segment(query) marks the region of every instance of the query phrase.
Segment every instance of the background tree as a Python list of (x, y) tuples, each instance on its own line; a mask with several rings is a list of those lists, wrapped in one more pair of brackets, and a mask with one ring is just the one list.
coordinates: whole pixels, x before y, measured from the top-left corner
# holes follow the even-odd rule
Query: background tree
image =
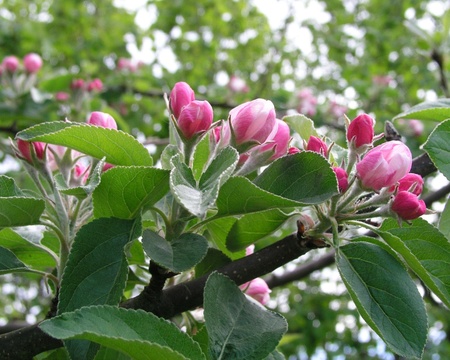
[[(67, 117), (74, 121), (85, 121), (90, 111), (97, 110), (111, 113), (122, 128), (148, 144), (158, 157), (168, 138), (168, 125), (162, 93), (169, 91), (177, 81), (187, 81), (200, 97), (210, 100), (216, 111), (215, 119), (224, 119), (232, 107), (244, 101), (260, 97), (273, 100), (280, 117), (291, 110), (298, 110), (308, 100), (316, 113), (307, 114), (322, 131), (339, 144), (345, 144), (343, 115), (334, 111), (336, 104), (346, 108), (345, 114), (352, 119), (361, 111), (374, 114), (377, 121), (376, 132), (383, 131), (385, 121), (420, 102), (448, 96), (446, 75), (448, 71), (449, 12), (444, 1), (401, 1), (392, 12), (392, 4), (377, 0), (349, 2), (280, 1), (276, 4), (290, 10), (276, 29), (269, 27), (269, 20), (253, 2), (237, 1), (218, 2), (202, 0), (195, 3), (148, 1), (143, 4), (147, 17), (143, 28), (135, 23), (136, 12), (107, 2), (4, 1), (2, 5), (0, 32), (0, 58), (11, 54), (21, 57), (31, 52), (42, 54), (45, 66), (38, 79), (38, 91), (12, 99), (3, 93), (1, 100), (0, 121), (5, 141), (2, 149), (4, 156), (11, 153), (7, 137), (33, 124)], [(375, 349), (380, 342), (361, 321), (339, 281), (333, 277), (331, 257), (317, 253), (285, 267), (286, 273), (268, 278), (275, 287), (296, 267), (313, 266), (291, 278), (287, 287), (273, 291), (270, 306), (278, 309), (289, 321), (289, 332), (280, 344), (284, 354), (319, 354), (382, 357)], [(45, 314), (41, 296), (20, 296), (21, 292), (33, 288), (40, 294), (44, 289), (31, 274), (29, 278), (4, 276), (4, 319), (26, 320), (25, 314), (34, 314), (39, 321)], [(434, 336), (429, 338), (429, 349), (424, 354), (438, 354), (444, 359), (448, 354), (448, 312), (441, 311), (434, 298), (424, 290)], [(420, 132), (410, 122), (397, 120), (395, 125), (415, 155), (423, 153), (419, 148), (436, 124), (431, 121), (423, 122)], [(143, 64), (120, 65), (119, 59), (131, 59), (128, 49), (134, 44), (142, 51), (149, 43), (151, 51)], [(98, 77), (104, 83), (103, 90), (80, 93), (72, 85), (78, 78), (89, 82)], [(249, 91), (234, 91), (226, 84), (234, 74), (245, 81)], [(445, 197), (448, 186), (444, 179), (439, 198), (430, 198), (429, 205), (440, 211), (443, 206), (437, 203)], [(10, 175), (31, 186), (28, 179), (13, 170)], [(315, 5), (316, 12), (305, 18), (301, 10)], [(58, 92), (71, 93), (68, 101), (55, 100)], [(312, 40), (310, 51), (304, 50), (310, 34)], [(24, 300), (11, 306), (11, 298)], [(310, 96), (300, 92), (306, 88), (310, 89)], [(302, 29), (304, 38), (298, 36), (297, 29)], [(312, 269), (322, 270), (311, 275)]]

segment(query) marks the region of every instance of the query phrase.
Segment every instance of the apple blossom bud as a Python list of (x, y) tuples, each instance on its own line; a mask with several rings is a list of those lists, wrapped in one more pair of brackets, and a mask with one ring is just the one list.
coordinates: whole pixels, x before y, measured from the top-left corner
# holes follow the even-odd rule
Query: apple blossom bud
[(233, 92), (238, 93), (245, 93), (249, 91), (249, 88), (246, 83), (243, 79), (235, 75), (232, 75), (228, 84), (229, 89)]
[(44, 158), (45, 154), (45, 148), (46, 144), (41, 142), (30, 142), (19, 139), (17, 141), (17, 147), (19, 151), (20, 155), (20, 157), (24, 158), (27, 162), (32, 163), (33, 163), (33, 157), (31, 152), (33, 146), (33, 150), (37, 158), (41, 160)]
[[(233, 131), (235, 144), (239, 145), (250, 142), (255, 143), (264, 143), (273, 130), (276, 123), (276, 117), (274, 105), (271, 101), (262, 99), (257, 99), (242, 104), (231, 110), (229, 114), (229, 119), (230, 123), (226, 127), (226, 133), (229, 134), (231, 125)], [(230, 136), (226, 134), (225, 137)]]
[(86, 183), (89, 177), (89, 167), (87, 167), (83, 164), (80, 162), (78, 162), (75, 164), (74, 171), (75, 180), (77, 180), (84, 184)]
[(191, 87), (185, 82), (177, 82), (173, 88), (170, 94), (170, 106), (174, 115), (177, 120), (183, 108), (183, 107), (187, 106), (190, 102), (195, 100), (195, 94)]
[(106, 113), (95, 111), (96, 112), (92, 112), (88, 121), (88, 124), (95, 125), (101, 127), (113, 129), (117, 129), (117, 125), (116, 122), (112, 116)]
[(102, 169), (102, 172), (105, 172), (110, 169), (114, 167), (114, 165), (109, 163), (105, 163)]
[(419, 120), (411, 119), (413, 120), (409, 120), (409, 125), (414, 135), (414, 136), (418, 137), (422, 135), (424, 128), (424, 127), (423, 123)]
[(391, 210), (404, 220), (412, 220), (417, 218), (426, 213), (426, 205), (424, 201), (418, 198), (418, 196), (413, 193), (406, 191), (400, 191), (394, 198), (391, 206)]
[(249, 282), (244, 284), (240, 286), (241, 290), (245, 291), (245, 293), (253, 298), (257, 301), (264, 305), (270, 300), (270, 295), (269, 295), (271, 291), (266, 282), (261, 278), (255, 278)]
[(339, 167), (333, 167), (333, 171), (335, 172), (338, 182), (338, 187), (340, 192), (343, 193), (347, 190), (348, 186), (348, 175), (346, 171), (343, 168)]
[(211, 106), (208, 101), (204, 101), (192, 100), (188, 105), (184, 106), (178, 118), (177, 124), (183, 135), (186, 139), (190, 139), (196, 134), (201, 133), (209, 129), (212, 123), (213, 117), (213, 110)]
[(246, 254), (244, 255), (248, 256), (254, 253), (255, 245), (253, 244), (251, 245), (249, 245), (248, 248), (247, 246), (245, 250)]
[(74, 79), (71, 84), (71, 89), (74, 90), (83, 89), (85, 85), (85, 81), (82, 79)]
[(316, 114), (317, 108), (317, 99), (313, 94), (312, 90), (309, 88), (302, 88), (297, 94), (297, 98), (299, 102), (297, 106), (297, 111), (302, 114), (304, 114), (308, 116), (312, 116)]
[(363, 188), (369, 189), (377, 191), (384, 187), (389, 187), (393, 185), (402, 178), (410, 171), (412, 163), (412, 156), (408, 147), (399, 141), (391, 141), (380, 145), (370, 150), (356, 166), (357, 175), (361, 182)]
[(307, 144), (306, 150), (312, 151), (321, 154), (325, 157), (329, 156), (328, 155), (328, 148), (325, 142), (319, 138), (311, 135)]
[(349, 144), (353, 144), (354, 148), (358, 149), (365, 145), (371, 145), (373, 141), (374, 133), (374, 122), (373, 118), (366, 114), (361, 114), (354, 119), (350, 124), (347, 130), (347, 139)]
[(252, 151), (264, 152), (272, 150), (275, 153), (270, 157), (269, 161), (272, 161), (281, 157), (287, 154), (288, 146), (291, 139), (290, 134), (290, 129), (288, 125), (283, 121), (279, 119), (276, 119), (276, 123), (272, 132), (267, 139), (265, 143), (252, 149)]
[(66, 92), (64, 92), (60, 91), (62, 92), (57, 92), (54, 97), (55, 97), (55, 100), (62, 102), (66, 101), (70, 98), (70, 94)]
[(97, 78), (88, 83), (87, 88), (87, 89), (89, 92), (94, 91), (98, 91), (98, 92), (102, 91), (103, 87), (103, 84), (101, 80)]
[(348, 110), (346, 106), (341, 105), (334, 101), (331, 101), (329, 106), (328, 111), (333, 117), (338, 118), (342, 117), (347, 111)]
[(2, 63), (3, 69), (4, 69), (12, 73), (13, 73), (18, 69), (19, 65), (19, 59), (15, 56), (7, 56), (3, 59)]
[(34, 73), (38, 72), (41, 68), (43, 64), (42, 58), (37, 54), (35, 53), (29, 53), (24, 57), (23, 62), (25, 69), (28, 73)]
[[(402, 178), (398, 181), (397, 190), (398, 191), (408, 191), (418, 196), (422, 193), (423, 187), (424, 182), (422, 177), (420, 175), (412, 173), (408, 173)], [(389, 192), (394, 192), (396, 187), (393, 186), (389, 188)]]
[(301, 151), (299, 148), (295, 147), (290, 147), (288, 150), (288, 154), (291, 155), (298, 153), (302, 152)]

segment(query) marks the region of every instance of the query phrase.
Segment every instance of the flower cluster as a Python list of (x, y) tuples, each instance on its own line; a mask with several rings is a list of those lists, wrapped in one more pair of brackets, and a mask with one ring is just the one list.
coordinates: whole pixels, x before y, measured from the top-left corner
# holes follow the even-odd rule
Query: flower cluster
[(10, 99), (26, 93), (35, 85), (37, 79), (36, 75), (43, 66), (43, 60), (38, 54), (30, 53), (25, 55), (22, 61), (16, 56), (11, 55), (4, 57), (0, 65), (0, 78), (3, 89), (7, 92)]
[[(37, 73), (42, 67), (43, 63), (42, 58), (38, 54), (34, 53), (28, 53), (23, 59), (23, 68), (26, 73), (33, 74)], [(20, 70), (21, 66), (20, 61), (16, 56), (11, 55), (5, 57), (2, 62), (0, 66), (0, 75), (4, 73), (8, 73), (13, 74)]]

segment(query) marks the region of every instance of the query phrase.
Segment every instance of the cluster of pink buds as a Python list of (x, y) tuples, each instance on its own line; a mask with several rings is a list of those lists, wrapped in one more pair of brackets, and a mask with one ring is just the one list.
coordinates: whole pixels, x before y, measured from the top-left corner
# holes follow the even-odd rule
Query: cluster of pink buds
[(196, 139), (210, 128), (213, 120), (213, 110), (208, 101), (195, 100), (195, 94), (191, 87), (186, 82), (178, 82), (175, 85), (170, 94), (170, 106), (173, 115), (176, 121), (176, 125), (180, 135), (186, 140)]
[[(38, 72), (42, 68), (43, 64), (42, 58), (38, 54), (34, 53), (28, 53), (23, 59), (23, 67), (26, 73), (30, 74), (34, 74)], [(20, 69), (20, 60), (15, 56), (11, 55), (5, 57), (2, 62), (0, 66), (0, 75), (5, 72), (12, 74), (16, 72)]]
[(135, 72), (144, 65), (143, 63), (139, 61), (135, 61), (131, 59), (122, 57), (118, 59), (117, 64), (116, 66), (119, 71), (126, 72), (134, 73)]
[(97, 92), (101, 92), (103, 89), (103, 85), (102, 81), (98, 78), (96, 78), (90, 81), (87, 81), (83, 79), (79, 78), (73, 80), (70, 86), (70, 88), (74, 91), (78, 91)]

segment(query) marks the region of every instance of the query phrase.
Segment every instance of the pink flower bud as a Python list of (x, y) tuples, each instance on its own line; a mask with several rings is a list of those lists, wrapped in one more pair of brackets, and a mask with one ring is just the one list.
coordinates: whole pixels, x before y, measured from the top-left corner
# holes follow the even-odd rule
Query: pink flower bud
[(333, 167), (333, 171), (335, 172), (338, 182), (338, 187), (340, 192), (343, 193), (347, 190), (348, 186), (348, 175), (346, 171), (343, 168), (339, 167)]
[(213, 110), (211, 106), (208, 101), (204, 101), (192, 100), (188, 105), (184, 106), (178, 118), (178, 126), (181, 131), (186, 139), (191, 139), (194, 135), (208, 130), (212, 123), (213, 117)]
[(195, 94), (191, 87), (185, 82), (177, 82), (173, 88), (170, 94), (170, 106), (174, 115), (177, 120), (183, 108), (188, 105), (191, 101), (195, 100)]
[(328, 148), (325, 142), (317, 137), (311, 135), (307, 144), (306, 150), (313, 151), (317, 153), (321, 154), (325, 157), (329, 156), (328, 155)]
[(251, 245), (250, 245), (245, 249), (246, 253), (246, 256), (248, 256), (254, 253), (255, 245), (253, 244)]
[(236, 145), (240, 145), (248, 142), (261, 143), (265, 142), (273, 130), (276, 123), (276, 116), (274, 106), (272, 102), (264, 99), (257, 99), (240, 105), (231, 110), (229, 114), (229, 119), (230, 123), (226, 128), (225, 138), (229, 137), (231, 125), (234, 135), (234, 140)]
[(359, 148), (364, 145), (371, 145), (373, 141), (374, 133), (374, 120), (369, 115), (365, 114), (361, 114), (352, 121), (348, 127), (347, 132), (347, 139), (350, 144), (354, 144), (354, 148)]
[[(422, 193), (423, 187), (424, 182), (422, 177), (420, 175), (412, 173), (409, 173), (406, 175), (398, 181), (397, 190), (398, 191), (409, 191), (418, 196)], [(393, 186), (389, 188), (390, 193), (395, 191), (395, 186)]]
[(71, 84), (71, 89), (75, 90), (82, 89), (83, 89), (85, 85), (85, 81), (82, 79), (74, 79)]
[(269, 160), (270, 162), (281, 157), (287, 154), (288, 148), (289, 143), (291, 138), (290, 135), (290, 129), (288, 125), (283, 121), (279, 119), (276, 119), (276, 122), (272, 132), (269, 136), (265, 143), (252, 149), (252, 151), (265, 152), (265, 151), (274, 150), (275, 152)]
[(423, 123), (419, 120), (411, 119), (413, 120), (409, 120), (409, 125), (414, 135), (414, 136), (418, 137), (422, 135), (424, 128), (424, 127)]
[(346, 106), (341, 105), (334, 101), (331, 101), (329, 107), (328, 111), (333, 117), (338, 118), (342, 117), (347, 111), (348, 110)]
[(249, 282), (244, 284), (240, 286), (241, 290), (245, 291), (245, 293), (264, 305), (270, 300), (270, 295), (269, 295), (271, 291), (266, 282), (261, 278), (255, 278)]
[(30, 163), (33, 163), (33, 157), (31, 152), (33, 146), (33, 149), (37, 158), (41, 160), (44, 158), (45, 152), (45, 145), (47, 144), (40, 142), (29, 142), (19, 139), (17, 141), (17, 147), (20, 153), (20, 156)]
[(95, 125), (101, 127), (113, 129), (117, 129), (117, 125), (116, 122), (112, 116), (106, 113), (95, 111), (96, 112), (92, 112), (88, 121), (88, 124)]
[(118, 59), (117, 68), (120, 70), (128, 70), (130, 66), (131, 61), (129, 59), (121, 57), (121, 58)]
[(101, 80), (97, 78), (88, 83), (87, 88), (87, 89), (89, 92), (94, 91), (98, 91), (98, 92), (102, 91), (103, 88), (103, 84)]
[(29, 53), (24, 57), (23, 62), (26, 71), (30, 73), (34, 73), (38, 72), (41, 68), (43, 64), (42, 58), (37, 54), (35, 53)]
[(87, 167), (83, 164), (81, 162), (77, 162), (75, 165), (74, 170), (75, 180), (77, 180), (84, 184), (87, 182), (89, 175), (89, 167)]
[(57, 92), (55, 95), (55, 100), (63, 102), (66, 101), (70, 98), (70, 94), (66, 92)]
[(402, 178), (410, 171), (412, 163), (412, 156), (408, 147), (399, 141), (390, 141), (371, 149), (356, 166), (357, 175), (361, 181), (363, 188), (370, 189), (377, 191), (384, 187), (389, 187), (393, 185)]
[(3, 59), (2, 63), (3, 69), (4, 69), (12, 73), (13, 73), (18, 69), (19, 65), (19, 59), (15, 56), (7, 56)]
[(291, 155), (298, 153), (302, 152), (301, 151), (299, 148), (295, 147), (290, 147), (288, 150), (288, 154)]
[(114, 165), (109, 163), (105, 163), (102, 169), (102, 172), (105, 172), (110, 169), (114, 167)]
[(316, 114), (317, 108), (317, 99), (313, 94), (312, 90), (308, 88), (305, 88), (300, 90), (297, 94), (297, 98), (299, 101), (297, 108), (297, 111), (302, 114), (304, 114), (308, 116), (312, 116)]
[(393, 201), (391, 206), (391, 210), (404, 220), (412, 220), (421, 216), (426, 213), (426, 205), (424, 201), (419, 199), (418, 196), (413, 193), (405, 191), (398, 192)]

